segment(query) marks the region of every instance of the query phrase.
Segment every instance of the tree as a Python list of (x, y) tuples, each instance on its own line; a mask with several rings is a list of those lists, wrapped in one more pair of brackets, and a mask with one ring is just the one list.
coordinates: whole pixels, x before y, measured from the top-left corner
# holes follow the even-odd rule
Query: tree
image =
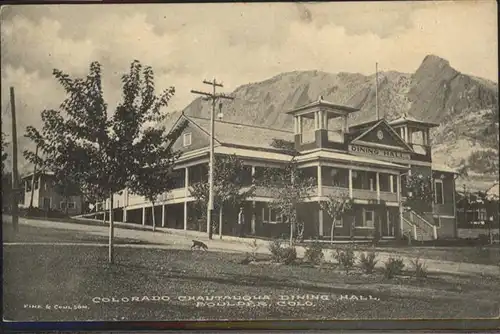
[(130, 190), (134, 193), (145, 197), (152, 205), (153, 232), (156, 226), (154, 207), (159, 195), (169, 191), (175, 188), (175, 177), (174, 170), (175, 164), (182, 152), (178, 150), (173, 152), (172, 146), (175, 141), (180, 135), (187, 125), (187, 121), (184, 121), (171, 131), (167, 132), (164, 127), (150, 129), (144, 133), (144, 137), (141, 144), (138, 148), (138, 156), (140, 156), (140, 161), (144, 162), (143, 166), (138, 168), (131, 179), (130, 184)]
[(5, 163), (8, 157), (7, 149), (8, 145), (8, 143), (5, 139), (5, 136), (3, 132), (1, 134), (1, 146), (2, 152), (1, 152), (2, 172), (2, 176), (4, 173), (5, 167)]
[(334, 238), (335, 221), (339, 220), (348, 212), (352, 210), (353, 201), (348, 194), (342, 193), (337, 195), (328, 195), (326, 201), (321, 201), (320, 204), (321, 209), (327, 212), (327, 213), (332, 220), (331, 233), (331, 241), (333, 244)]
[(412, 174), (413, 175), (407, 175), (403, 186), (404, 186), (406, 194), (406, 199), (402, 206), (409, 207), (418, 212), (422, 213), (426, 211), (429, 211), (429, 207), (432, 206), (434, 199), (434, 191), (432, 185), (432, 176), (424, 176), (420, 174), (416, 175)]
[(293, 245), (294, 235), (294, 231), (296, 231), (298, 223), (298, 211), (299, 205), (309, 198), (314, 189), (318, 186), (313, 178), (307, 178), (304, 173), (299, 167), (295, 158), (298, 153), (293, 147), (292, 143), (274, 139), (271, 145), (283, 151), (283, 152), (291, 155), (291, 160), (286, 164), (285, 168), (275, 168), (267, 169), (260, 183), (263, 186), (271, 188), (275, 196), (272, 206), (290, 222), (290, 245)]
[(40, 150), (46, 157), (45, 161), (52, 169), (60, 166), (65, 175), (70, 175), (72, 179), (78, 183), (82, 192), (101, 200), (108, 198), (110, 202), (109, 235), (109, 261), (113, 264), (113, 237), (114, 233), (113, 216), (113, 194), (127, 187), (144, 166), (144, 149), (155, 150), (159, 143), (150, 141), (153, 124), (163, 121), (164, 115), (159, 111), (166, 106), (176, 90), (172, 86), (157, 96), (155, 92), (153, 69), (148, 66), (144, 67), (136, 60), (131, 63), (129, 72), (122, 76), (122, 100), (112, 115), (108, 115), (108, 106), (103, 98), (101, 65), (97, 62), (91, 63), (88, 75), (84, 78), (73, 78), (57, 69), (52, 72), (66, 92), (66, 97), (58, 110), (46, 110), (42, 112), (43, 129)]
[[(229, 207), (238, 208), (244, 201), (253, 196), (255, 189), (255, 185), (249, 183), (250, 179), (244, 178), (248, 171), (242, 160), (235, 155), (229, 156), (214, 156), (214, 185), (213, 189), (214, 197), (214, 212), (219, 211), (219, 230), (220, 238), (222, 235), (222, 223), (221, 219), (224, 208)], [(202, 218), (206, 219), (207, 209), (209, 194), (209, 186), (208, 182), (199, 182), (194, 184), (190, 190), (191, 196), (195, 197), (195, 205)], [(214, 219), (211, 219), (211, 233), (215, 226)]]

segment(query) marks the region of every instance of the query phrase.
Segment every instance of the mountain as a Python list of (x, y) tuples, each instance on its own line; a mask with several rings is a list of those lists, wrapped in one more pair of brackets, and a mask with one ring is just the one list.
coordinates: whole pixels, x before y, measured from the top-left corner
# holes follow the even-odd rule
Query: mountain
[[(498, 137), (486, 135), (484, 130), (492, 125), (491, 118), (484, 116), (492, 112), (498, 113), (498, 84), (485, 79), (461, 73), (452, 67), (448, 61), (434, 55), (427, 55), (415, 73), (403, 73), (392, 71), (378, 73), (378, 97), (380, 114), (391, 120), (405, 113), (416, 118), (442, 124), (431, 132), (433, 143), (433, 158), (436, 162), (456, 168), (474, 152), (495, 148), (498, 157)], [(242, 85), (229, 94), (234, 100), (223, 100), (224, 120), (233, 121), (282, 129), (293, 129), (293, 119), (285, 113), (289, 110), (315, 100), (320, 96), (329, 101), (360, 108), (359, 112), (352, 114), (349, 123), (354, 124), (375, 119), (375, 74), (367, 76), (357, 73), (329, 73), (318, 71), (294, 71), (280, 74), (264, 81)], [(187, 115), (209, 117), (211, 104), (198, 97), (183, 110)], [(20, 172), (28, 172), (30, 167), (20, 155)], [(33, 145), (20, 135), (18, 147), (23, 148)], [(174, 120), (179, 116), (180, 112), (170, 113), (167, 122)], [(467, 137), (479, 138), (473, 144)], [(476, 168), (475, 173), (484, 174), (483, 170)], [(481, 165), (481, 160), (475, 159), (475, 165)], [(496, 133), (498, 133), (498, 116), (496, 120)], [(491, 159), (489, 155), (481, 159)], [(498, 171), (494, 177), (498, 178)]]
[[(482, 129), (488, 126), (483, 119), (484, 113), (495, 109), (498, 113), (498, 84), (488, 80), (464, 74), (451, 67), (448, 61), (434, 55), (427, 55), (415, 73), (403, 73), (392, 71), (378, 73), (379, 90), (378, 95), (380, 114), (391, 120), (405, 113), (418, 119), (442, 124), (431, 132), (434, 148), (434, 161), (453, 167), (458, 167), (463, 159), (467, 159), (473, 151), (480, 150), (492, 147), (491, 138), (481, 138), (478, 142), (473, 144), (466, 138), (470, 135), (480, 134)], [(314, 101), (320, 96), (331, 102), (360, 108), (360, 112), (352, 114), (349, 123), (354, 124), (375, 119), (375, 74), (368, 76), (357, 73), (329, 73), (318, 71), (296, 71), (281, 74), (264, 81), (240, 86), (228, 96), (235, 97), (233, 101), (223, 100), (224, 120), (255, 124), (275, 128), (293, 129), (293, 119), (284, 113), (290, 109)], [(182, 111), (187, 115), (206, 117), (210, 115), (211, 104), (198, 97)]]

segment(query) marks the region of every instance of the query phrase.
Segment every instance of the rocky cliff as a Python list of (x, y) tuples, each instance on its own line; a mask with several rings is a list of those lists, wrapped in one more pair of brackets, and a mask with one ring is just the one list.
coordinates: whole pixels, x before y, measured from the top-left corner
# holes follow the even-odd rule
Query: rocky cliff
[[(483, 113), (498, 107), (498, 84), (490, 81), (461, 73), (452, 67), (447, 60), (431, 55), (427, 55), (415, 73), (383, 72), (378, 74), (379, 113), (390, 120), (398, 117), (405, 112), (416, 118), (442, 124), (439, 128), (433, 130), (432, 135), (434, 145), (434, 161), (451, 166), (456, 167), (475, 150), (480, 150), (491, 146), (491, 138), (483, 138), (474, 144), (469, 141), (467, 135), (478, 133), (487, 125), (483, 119)], [(375, 119), (375, 74), (368, 76), (356, 73), (328, 73), (317, 71), (286, 72), (261, 82), (243, 85), (229, 95), (234, 97), (234, 101), (224, 101), (223, 107), (224, 119), (229, 120), (262, 125), (275, 128), (293, 128), (293, 119), (284, 113), (289, 110), (315, 100), (321, 95), (328, 101), (360, 108), (360, 112), (353, 114), (350, 120), (352, 124)], [(185, 108), (184, 112), (188, 115), (209, 117), (211, 105), (198, 98)]]

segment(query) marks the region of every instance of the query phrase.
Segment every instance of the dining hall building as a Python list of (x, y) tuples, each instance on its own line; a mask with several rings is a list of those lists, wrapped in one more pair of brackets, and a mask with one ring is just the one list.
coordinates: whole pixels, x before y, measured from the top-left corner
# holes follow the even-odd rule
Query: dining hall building
[[(292, 141), (298, 154), (295, 159), (306, 175), (314, 178), (318, 185), (313, 194), (301, 204), (298, 214), (304, 225), (304, 236), (306, 240), (317, 239), (330, 239), (332, 220), (321, 208), (319, 203), (326, 200), (328, 195), (344, 193), (353, 200), (353, 209), (334, 225), (335, 239), (370, 239), (377, 235), (384, 239), (398, 239), (405, 235), (420, 240), (457, 237), (455, 210), (455, 180), (457, 173), (446, 167), (439, 167), (432, 163), (432, 148), (430, 140), (430, 129), (438, 125), (406, 116), (390, 121), (383, 119), (348, 126), (349, 115), (360, 110), (336, 104), (320, 99), (286, 113), (295, 122), (293, 131), (268, 128), (219, 120), (215, 121), (215, 155), (237, 155), (244, 163), (248, 185), (262, 174), (265, 168), (283, 168), (293, 157), (272, 145), (273, 140)], [(201, 221), (194, 209), (194, 200), (189, 191), (194, 183), (208, 181), (209, 146), (210, 140), (210, 119), (181, 115), (172, 126), (172, 130), (183, 119), (189, 123), (173, 147), (183, 153), (176, 166), (176, 188), (160, 197), (154, 209), (156, 226), (177, 229), (206, 231), (206, 222)], [(244, 203), (245, 235), (276, 237), (289, 232), (289, 224), (272, 208), (273, 192), (258, 185), (253, 196)], [(401, 183), (408, 174), (431, 176), (435, 197), (434, 203), (430, 203), (428, 212), (417, 212), (402, 208), (405, 192)], [(114, 196), (114, 216), (116, 221), (152, 225), (151, 204), (142, 197), (130, 193), (125, 189)], [(223, 215), (222, 234), (231, 234), (236, 221)]]

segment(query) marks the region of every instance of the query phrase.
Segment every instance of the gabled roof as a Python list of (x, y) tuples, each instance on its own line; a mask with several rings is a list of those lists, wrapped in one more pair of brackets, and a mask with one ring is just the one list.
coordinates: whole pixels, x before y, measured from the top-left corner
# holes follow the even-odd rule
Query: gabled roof
[[(294, 141), (293, 132), (291, 131), (275, 129), (252, 125), (235, 123), (234, 122), (215, 120), (215, 126), (214, 124), (215, 133), (214, 138), (221, 144), (238, 145), (250, 147), (270, 149), (277, 149), (271, 145), (273, 139), (278, 139), (290, 141)], [(209, 135), (210, 135), (210, 119), (198, 117), (188, 116), (184, 115), (185, 118), (197, 126)]]
[(406, 143), (396, 131), (389, 125), (385, 119), (380, 119), (379, 121), (374, 124), (364, 131), (351, 141), (351, 142), (355, 142), (359, 140), (363, 137), (381, 124), (384, 124), (388, 130), (391, 135), (403, 146), (410, 152), (414, 152), (411, 146)]

